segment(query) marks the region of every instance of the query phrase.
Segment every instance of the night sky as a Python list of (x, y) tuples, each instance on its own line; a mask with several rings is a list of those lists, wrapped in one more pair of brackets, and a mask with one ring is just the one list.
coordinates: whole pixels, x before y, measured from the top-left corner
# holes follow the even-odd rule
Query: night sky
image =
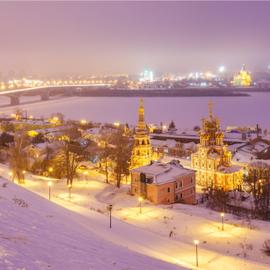
[(80, 73), (84, 74), (103, 73), (129, 73), (137, 74), (145, 68), (150, 68), (157, 72), (188, 72), (196, 70), (215, 70), (223, 63), (229, 70), (238, 70), (244, 62), (251, 71), (265, 70), (270, 63), (270, 2), (50, 2), (6, 3), (0, 2), (0, 31), (1, 35), (0, 56), (0, 72), (5, 73), (11, 70), (29, 72), (40, 75), (51, 75), (61, 73)]

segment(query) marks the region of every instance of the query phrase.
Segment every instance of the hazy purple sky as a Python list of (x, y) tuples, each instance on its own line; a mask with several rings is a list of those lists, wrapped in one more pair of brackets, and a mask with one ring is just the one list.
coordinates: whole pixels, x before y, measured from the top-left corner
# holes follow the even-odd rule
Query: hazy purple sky
[(216, 69), (219, 65), (223, 64), (232, 69), (239, 69), (242, 63), (246, 63), (251, 70), (264, 70), (270, 63), (270, 2), (48, 2), (8, 3), (0, 2), (0, 31), (1, 35), (0, 46), (0, 71), (4, 73), (11, 70), (31, 72), (42, 75), (63, 72), (72, 72), (89, 74), (94, 73), (132, 73), (136, 74), (146, 67), (151, 68), (155, 71), (183, 72), (204, 69)]

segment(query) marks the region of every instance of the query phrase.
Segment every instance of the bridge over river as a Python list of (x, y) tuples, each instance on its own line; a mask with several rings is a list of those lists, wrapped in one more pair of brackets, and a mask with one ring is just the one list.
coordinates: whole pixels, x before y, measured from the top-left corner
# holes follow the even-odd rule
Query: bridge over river
[[(168, 89), (117, 89), (113, 87), (109, 84), (80, 84), (76, 85), (56, 85), (33, 87), (34, 88), (13, 89), (0, 91), (0, 96), (5, 96), (10, 98), (10, 105), (12, 106), (20, 104), (20, 97), (25, 96), (40, 96), (40, 101), (46, 101), (50, 99), (50, 97), (58, 95), (67, 96), (80, 96), (103, 97), (191, 97), (195, 96), (199, 97), (210, 96), (216, 97), (225, 96), (248, 96), (247, 89), (235, 88), (190, 88)], [(261, 91), (263, 90), (253, 88), (248, 91)], [(266, 91), (265, 89), (262, 91)]]

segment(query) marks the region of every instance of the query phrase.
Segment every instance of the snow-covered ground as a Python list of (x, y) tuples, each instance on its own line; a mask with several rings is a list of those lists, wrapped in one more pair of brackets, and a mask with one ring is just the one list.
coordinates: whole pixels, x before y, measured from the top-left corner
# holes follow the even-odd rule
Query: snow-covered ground
[[(110, 234), (121, 234), (121, 227), (117, 226), (111, 230), (108, 227), (104, 216), (94, 213), (89, 218), (74, 211), (72, 212), (45, 199), (31, 192), (0, 178), (0, 201), (1, 205), (0, 216), (0, 270), (37, 270), (41, 269), (74, 270), (100, 270), (117, 269), (121, 270), (144, 269), (160, 270), (167, 269), (185, 269), (175, 265), (142, 255), (133, 250), (129, 250), (127, 246), (119, 245), (110, 241)], [(102, 238), (99, 234), (103, 234)]]
[[(75, 182), (70, 199), (65, 182), (53, 180), (52, 193), (52, 202), (60, 205), (73, 211), (69, 214), (73, 222), (81, 220), (79, 226), (84, 226), (94, 235), (103, 239), (102, 241), (109, 241), (118, 246), (126, 247), (130, 250), (144, 255), (171, 263), (172, 267), (175, 263), (187, 268), (193, 268), (195, 264), (195, 251), (193, 240), (197, 238), (200, 242), (199, 249), (199, 269), (224, 269), (228, 268), (238, 270), (257, 270), (270, 269), (270, 257), (266, 256), (262, 250), (263, 241), (270, 238), (270, 223), (259, 221), (251, 221), (251, 223), (236, 218), (230, 215), (225, 215), (225, 230), (221, 231), (221, 221), (219, 213), (200, 207), (177, 204), (172, 207), (168, 206), (154, 206), (144, 201), (142, 208), (142, 214), (140, 214), (137, 199), (127, 194), (128, 186), (123, 186), (120, 190), (104, 183), (104, 177), (93, 170), (87, 177), (83, 176), (81, 180)], [(48, 179), (42, 179), (28, 174), (25, 188), (35, 192), (48, 199)], [(113, 204), (113, 228), (109, 231), (108, 226), (109, 221), (107, 207), (109, 203)], [(1, 165), (0, 174), (7, 177), (8, 169)], [(172, 230), (174, 236), (168, 237)], [(62, 213), (68, 213), (64, 208)], [(140, 269), (152, 269), (149, 267)], [(132, 260), (130, 266), (134, 265)], [(167, 267), (164, 268), (159, 269), (171, 269)], [(46, 205), (42, 206), (47, 210)], [(76, 211), (76, 218), (73, 216)], [(55, 230), (51, 228), (46, 230)]]

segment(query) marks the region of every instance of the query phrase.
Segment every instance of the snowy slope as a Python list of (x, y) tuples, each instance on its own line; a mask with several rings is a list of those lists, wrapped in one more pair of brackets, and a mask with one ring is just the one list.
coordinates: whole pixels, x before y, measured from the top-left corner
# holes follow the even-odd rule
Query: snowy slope
[[(37, 270), (41, 269), (74, 270), (98, 270), (119, 269), (123, 270), (140, 269), (156, 270), (171, 269), (184, 269), (184, 268), (148, 257), (144, 256), (112, 243), (98, 235), (90, 228), (92, 227), (91, 220), (79, 214), (72, 212), (18, 186), (4, 180), (0, 178), (0, 202), (1, 206), (0, 213), (0, 270)], [(102, 230), (110, 232), (108, 226), (104, 223)], [(4, 183), (7, 183), (6, 188)]]
[[(252, 228), (249, 228), (251, 224), (246, 224), (244, 220), (239, 220), (235, 217), (227, 214), (225, 218), (225, 231), (220, 231), (220, 215), (216, 212), (196, 206), (176, 205), (172, 208), (167, 206), (154, 206), (147, 202), (143, 202), (143, 212), (139, 214), (137, 198), (126, 194), (126, 187), (118, 189), (104, 183), (104, 176), (92, 171), (86, 179), (84, 175), (80, 181), (76, 180), (73, 187), (71, 199), (69, 198), (65, 182), (27, 174), (25, 188), (44, 197), (45, 202), (48, 198), (48, 180), (53, 181), (51, 203), (45, 203), (39, 208), (41, 212), (54, 202), (68, 209), (59, 208), (59, 215), (63, 221), (62, 215), (68, 213), (64, 223), (74, 222), (82, 230), (86, 230), (88, 234), (95, 235), (100, 241), (111, 242), (118, 246), (127, 247), (131, 251), (173, 264), (177, 263), (179, 267), (194, 268), (195, 262), (195, 249), (193, 243), (194, 239), (200, 239), (199, 252), (199, 269), (216, 270), (227, 269), (230, 264), (230, 270), (269, 270), (270, 258), (263, 253), (262, 248), (263, 241), (270, 238), (270, 222), (252, 220)], [(113, 228), (108, 230), (108, 212), (106, 208), (109, 203), (113, 203)], [(9, 170), (7, 166), (0, 164), (0, 175), (7, 178)], [(147, 264), (140, 269), (172, 269), (168, 267), (162, 268), (162, 266), (152, 268)], [(170, 230), (174, 231), (173, 238), (168, 237)], [(134, 268), (122, 268), (125, 269), (138, 269), (134, 263)]]

